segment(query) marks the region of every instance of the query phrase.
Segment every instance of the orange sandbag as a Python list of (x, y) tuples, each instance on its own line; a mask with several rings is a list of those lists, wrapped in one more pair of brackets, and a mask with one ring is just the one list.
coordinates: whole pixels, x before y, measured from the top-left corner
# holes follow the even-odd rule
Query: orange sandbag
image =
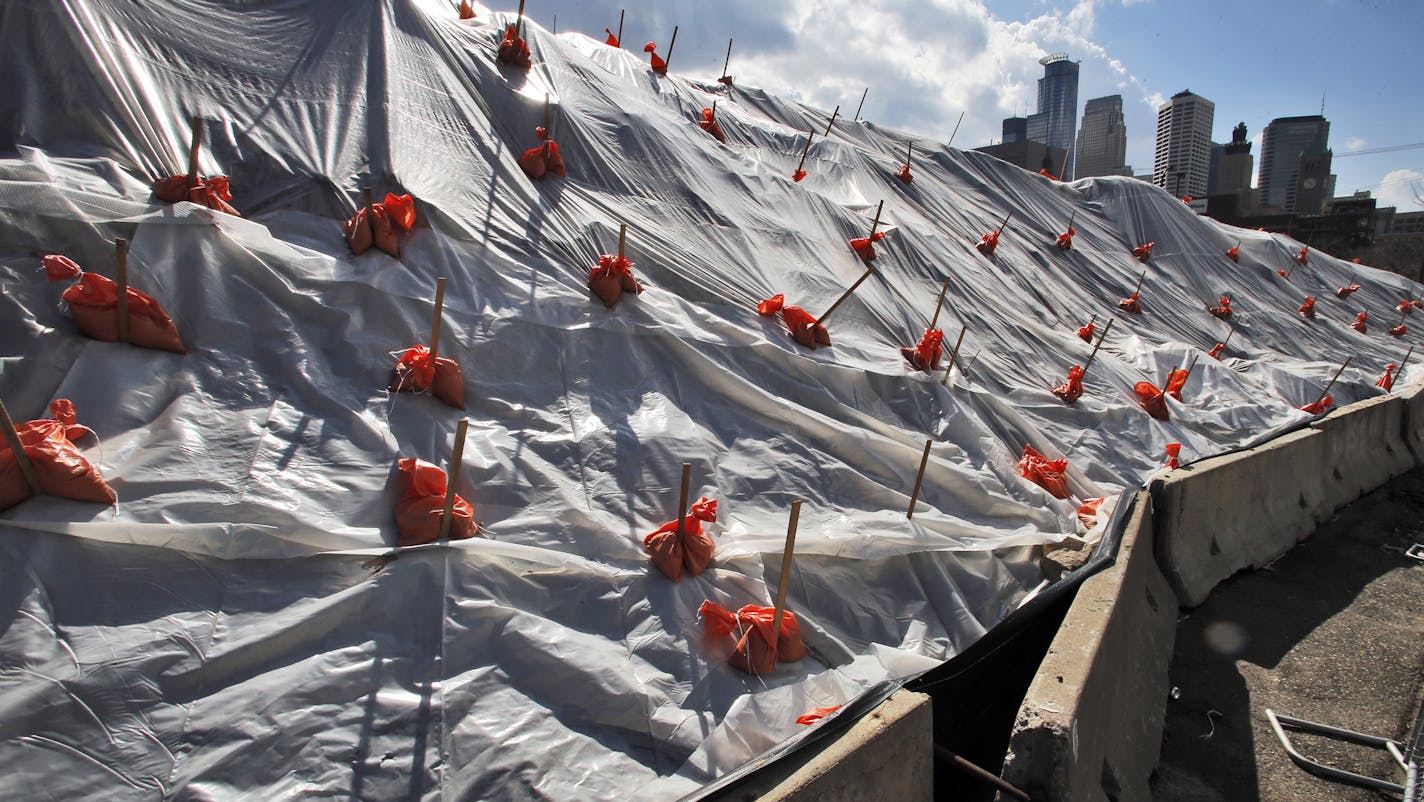
[(517, 35), (517, 25), (509, 24), (506, 29), (504, 36), (498, 47), (497, 56), (499, 62), (524, 69), (528, 69), (532, 66), (531, 53), (524, 39)]
[(1165, 401), (1165, 393), (1150, 382), (1142, 381), (1134, 384), (1134, 393), (1138, 396), (1141, 406), (1152, 417), (1159, 420), (1166, 421), (1170, 419), (1168, 408)]
[(1070, 369), (1064, 384), (1051, 388), (1051, 392), (1066, 403), (1070, 404), (1077, 400), (1083, 393), (1082, 379), (1085, 373), (1084, 369), (1078, 365), (1073, 365)]
[(618, 38), (609, 28), (605, 27), (605, 32), (607, 36), (605, 43), (608, 46), (615, 47), (620, 47), (620, 43)]
[(857, 238), (850, 240), (850, 247), (863, 261), (868, 263), (874, 261), (876, 254), (874, 247), (874, 243), (880, 241), (885, 236), (884, 232), (875, 232), (872, 237), (862, 238)]
[(1405, 324), (1401, 323), (1400, 325), (1387, 329), (1387, 333), (1395, 337), (1401, 337), (1407, 334), (1407, 328)]
[(1368, 316), (1367, 312), (1363, 311), (1358, 313), (1355, 321), (1349, 324), (1351, 328), (1363, 334), (1367, 334), (1367, 324)]
[(1050, 179), (1054, 181), (1060, 180), (1052, 174), (1045, 168), (1040, 168), (1039, 175)]
[(701, 115), (702, 119), (698, 123), (699, 127), (710, 134), (720, 142), (725, 143), (726, 139), (719, 124), (716, 122), (713, 109), (709, 108), (703, 108)]
[(1387, 392), (1391, 391), (1394, 383), (1394, 378), (1393, 373), (1398, 366), (1393, 363), (1389, 363), (1385, 371), (1375, 385), (1383, 389)]
[(980, 242), (976, 244), (976, 248), (985, 255), (992, 257), (994, 254), (1000, 239), (1000, 233), (996, 230), (983, 235)]
[(923, 371), (939, 370), (939, 364), (942, 354), (943, 332), (939, 329), (931, 329), (927, 328), (918, 344), (913, 347), (901, 349), (902, 356), (917, 369)]
[(547, 130), (542, 126), (537, 126), (536, 135), (542, 144), (526, 150), (519, 159), (520, 165), (531, 178), (538, 180), (548, 173), (552, 173), (560, 177), (566, 177), (566, 170), (557, 143), (550, 139)]
[(1018, 465), (1021, 476), (1035, 483), (1057, 498), (1064, 499), (1069, 498), (1069, 488), (1065, 473), (1069, 464), (1067, 459), (1049, 460), (1030, 446), (1026, 445)]
[(458, 13), (461, 20), (470, 19), (474, 19), (476, 15), (468, 0), (461, 0)]
[(1298, 310), (1299, 314), (1304, 318), (1311, 319), (1315, 319), (1315, 306), (1316, 302), (1314, 298), (1310, 296), (1306, 296)]
[(231, 199), (230, 183), (228, 176), (222, 175), (205, 178), (198, 177), (190, 189), (189, 184), (189, 176), (185, 174), (160, 179), (153, 184), (154, 195), (165, 202), (176, 203), (184, 200), (235, 216), (242, 216), (228, 203)]
[(644, 51), (650, 54), (650, 66), (653, 72), (659, 75), (667, 75), (667, 63), (655, 51), (657, 43), (649, 42), (644, 46)]
[(1339, 287), (1337, 290), (1337, 297), (1341, 299), (1346, 299), (1353, 293), (1361, 289), (1360, 285), (1356, 284)]
[(1239, 246), (1234, 246), (1224, 254), (1234, 262), (1239, 262)]
[(1415, 302), (1409, 299), (1405, 299), (1396, 306), (1396, 310), (1400, 312), (1403, 315), (1411, 314), (1416, 306)]
[(428, 346), (417, 345), (405, 350), (398, 359), (394, 369), (394, 377), (388, 387), (389, 391), (419, 393), (430, 392), (441, 401), (456, 409), (465, 409), (463, 397), (463, 381), (460, 368), (454, 360), (438, 355), (432, 358)]
[(1333, 396), (1327, 395), (1320, 400), (1298, 408), (1302, 411), (1317, 415), (1322, 414), (1329, 410), (1334, 405)]
[(415, 211), (413, 198), (409, 194), (403, 195), (388, 193), (383, 201), (360, 209), (343, 223), (343, 231), (353, 255), (360, 256), (373, 246), (394, 258), (399, 258), (399, 248), (397, 236), (400, 231), (409, 231), (415, 223)]
[(1080, 505), (1076, 511), (1076, 517), (1085, 530), (1092, 530), (1097, 524), (1099, 511), (1105, 499), (1101, 497), (1087, 499)]
[[(398, 531), (397, 546), (411, 546), (434, 542), (439, 539), (446, 489), (446, 474), (439, 467), (415, 458), (402, 458), (397, 464), (404, 480), (403, 494), (396, 504), (396, 518)], [(473, 518), (473, 507), (465, 500), (456, 494), (452, 511), (449, 538), (453, 540), (473, 538), (480, 530)]]
[(793, 172), (793, 181), (798, 183), (806, 177), (807, 173), (804, 169), (798, 169)]
[(589, 272), (589, 285), (594, 294), (610, 309), (616, 305), (624, 292), (639, 294), (644, 290), (632, 274), (632, 260), (613, 254), (604, 254), (599, 257), (599, 263)]
[(1055, 240), (1055, 244), (1060, 250), (1065, 251), (1071, 250), (1073, 238), (1076, 234), (1076, 229), (1070, 226), (1066, 232), (1057, 236)]
[(1308, 246), (1306, 247), (1302, 247), (1296, 255), (1296, 260), (1303, 265), (1308, 265), (1309, 261), (1308, 256)]
[(1091, 344), (1096, 331), (1095, 323), (1090, 321), (1087, 325), (1077, 328), (1076, 333), (1079, 338)]
[(1141, 314), (1140, 296), (1140, 292), (1133, 292), (1130, 296), (1119, 301), (1119, 307), (1125, 311), (1132, 314)]
[(1222, 296), (1224, 297), (1219, 297), (1219, 306), (1208, 307), (1208, 312), (1219, 319), (1226, 320), (1230, 319), (1233, 315), (1234, 311), (1231, 307), (1231, 298)]
[(703, 530), (702, 522), (716, 522), (717, 501), (703, 497), (692, 505), (689, 514), (683, 517), (683, 532), (679, 537), (677, 520), (668, 522), (644, 538), (644, 546), (651, 556), (653, 564), (666, 576), (677, 583), (685, 571), (689, 576), (696, 576), (703, 572), (711, 562), (715, 548), (713, 541)]
[(1152, 252), (1155, 247), (1155, 242), (1149, 242), (1132, 249), (1132, 255), (1140, 261), (1145, 262), (1151, 258)]
[[(105, 504), (115, 504), (116, 496), (94, 467), (70, 442), (93, 432), (74, 423), (73, 404), (62, 398), (50, 405), (52, 418), (29, 421), (15, 427), (25, 453), (34, 469), (41, 491), (47, 494), (75, 500)], [(33, 491), (24, 476), (17, 459), (6, 440), (0, 439), (0, 511), (4, 511), (30, 497)]]
[[(72, 314), (81, 331), (91, 338), (107, 342), (118, 342), (118, 299), (117, 284), (107, 277), (82, 271), (78, 265), (64, 256), (48, 255), (41, 261), (50, 282), (78, 277), (78, 281), (65, 290), (61, 297), (69, 306)], [(155, 300), (130, 286), (127, 290), (129, 343), (137, 346), (186, 354), (185, 349), (171, 320)]]
[(1219, 361), (1226, 347), (1225, 342), (1217, 342), (1209, 351), (1207, 355)]
[(1167, 443), (1165, 450), (1167, 458), (1164, 467), (1169, 470), (1174, 470), (1180, 468), (1180, 463), (1179, 459), (1182, 445), (1178, 442)]
[(794, 662), (805, 658), (809, 653), (802, 640), (796, 615), (788, 610), (784, 612), (779, 633), (773, 633), (775, 608), (749, 605), (743, 607), (734, 614), (714, 602), (706, 601), (699, 607), (699, 614), (704, 618), (704, 633), (709, 650), (725, 658), (732, 667), (756, 675), (770, 674), (777, 662)]
[(795, 340), (800, 344), (813, 349), (818, 346), (830, 346), (831, 342), (827, 329), (802, 308), (795, 306), (785, 306), (782, 310), (782, 319)]
[(1189, 377), (1189, 371), (1186, 369), (1171, 370), (1168, 375), (1165, 389), (1165, 393), (1178, 401), (1182, 401), (1181, 395), (1181, 391)]
[(839, 710), (842, 705), (835, 705), (814, 708), (809, 713), (801, 715), (796, 719), (796, 723), (800, 725), (811, 725), (832, 714)]
[(909, 164), (905, 164), (896, 175), (897, 178), (907, 185), (912, 183), (913, 177), (911, 174)]

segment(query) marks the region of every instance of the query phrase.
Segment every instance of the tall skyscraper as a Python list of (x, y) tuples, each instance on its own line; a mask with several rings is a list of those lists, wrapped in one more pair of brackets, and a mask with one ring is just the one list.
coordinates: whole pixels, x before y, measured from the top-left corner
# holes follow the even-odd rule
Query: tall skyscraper
[(1104, 97), (1091, 99), (1086, 102), (1082, 125), (1078, 133), (1074, 156), (1075, 166), (1074, 178), (1114, 175), (1130, 175), (1125, 166), (1126, 140), (1122, 95), (1111, 95)]
[(1212, 144), (1210, 140), (1214, 118), (1214, 103), (1187, 90), (1175, 95), (1159, 107), (1153, 175), (1153, 183), (1176, 195), (1206, 196)]
[(1037, 113), (1027, 117), (1027, 139), (1069, 151), (1067, 163), (1059, 168), (1059, 177), (1066, 179), (1074, 175), (1072, 147), (1077, 125), (1076, 117), (1079, 64), (1068, 60), (1067, 54), (1059, 53), (1042, 58), (1039, 63), (1044, 66), (1044, 77), (1038, 80)]
[(1002, 135), (1001, 139), (1002, 143), (1009, 143), (1023, 141), (1027, 140), (1027, 119), (1022, 117), (1004, 118), (1002, 125)]
[(1258, 186), (1261, 206), (1284, 213), (1319, 214), (1330, 195), (1332, 153), (1328, 146), (1329, 123), (1322, 115), (1276, 118), (1264, 128)]
[(1251, 153), (1252, 144), (1247, 138), (1247, 129), (1243, 121), (1234, 128), (1232, 141), (1224, 146), (1216, 190), (1217, 194), (1246, 192), (1250, 188), (1254, 160)]

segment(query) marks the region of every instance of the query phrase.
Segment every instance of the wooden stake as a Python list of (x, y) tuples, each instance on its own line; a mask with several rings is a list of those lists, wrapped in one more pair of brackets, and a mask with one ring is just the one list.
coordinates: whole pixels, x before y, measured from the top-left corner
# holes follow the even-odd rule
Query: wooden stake
[(674, 30), (669, 46), (667, 55), (665, 59), (665, 65), (668, 65), (668, 69), (670, 69), (670, 62), (673, 50), (674, 49), (678, 31), (678, 27), (676, 24)]
[(1115, 318), (1111, 318), (1091, 353), (1089, 358), (1083, 367), (1083, 376), (1085, 377), (1095, 357), (1105, 340), (1113, 325)]
[(814, 130), (811, 130), (808, 134), (808, 139), (795, 172), (801, 172), (804, 167), (805, 161), (814, 136)]
[(458, 424), (452, 457), (447, 472), (447, 485), (440, 527), (440, 540), (448, 540), (453, 518), (453, 512), (456, 495), (456, 487), (458, 483), (467, 433), (468, 423), (467, 419), (462, 418)]
[(780, 629), (785, 609), (785, 600), (789, 584), (790, 574), (794, 553), (794, 543), (802, 500), (794, 500), (792, 504), (781, 569), (774, 605), (773, 628), (773, 641), (770, 645), (774, 654), (776, 650), (780, 635)]
[(1095, 322), (1097, 316), (1095, 312), (1090, 318), (1090, 322), (1087, 326), (1092, 326)]
[(829, 121), (826, 130), (822, 137), (828, 137), (834, 123), (838, 117), (839, 109), (839, 104), (835, 109), (832, 116)]
[(825, 320), (847, 299), (848, 299), (861, 284), (874, 273), (873, 267), (867, 267), (865, 271), (835, 302), (828, 310), (815, 321), (816, 325), (823, 325)]
[(34, 467), (24, 449), (18, 433), (8, 412), (2, 401), (0, 401), (0, 428), (3, 428), (3, 435), (8, 444), (26, 482), (34, 493), (39, 495), (42, 491)]
[(550, 136), (550, 95), (546, 93), (544, 108), (544, 128), (547, 136)]
[(525, 0), (520, 0), (518, 11), (515, 33), (517, 37), (522, 35), (522, 19), (524, 11)]
[(712, 114), (712, 121), (715, 122), (717, 100), (714, 99), (714, 102), (711, 108)]
[(1313, 406), (1317, 406), (1324, 401), (1325, 398), (1344, 370), (1352, 361), (1353, 357), (1348, 357), (1326, 387)]
[(363, 187), (363, 201), (366, 214), (367, 225), (373, 227), (373, 195), (371, 187)]
[(117, 315), (118, 341), (125, 343), (129, 343), (129, 306), (127, 293), (128, 285), (127, 252), (127, 243), (126, 239), (118, 238), (116, 242), (116, 274), (117, 296)]
[(729, 37), (729, 42), (727, 50), (726, 58), (724, 62), (724, 69), (721, 77), (718, 81), (729, 78), (728, 71), (730, 60), (730, 55), (733, 43), (733, 39)]
[(202, 140), (202, 122), (200, 117), (194, 115), (191, 120), (190, 148), (187, 181), (185, 192), (190, 191), (196, 186), (198, 179), (198, 166), (199, 152)]
[(863, 105), (868, 94), (868, 86), (864, 91), (859, 105), (856, 112), (854, 119), (855, 121), (859, 121), (861, 112)]
[(443, 305), (446, 283), (446, 277), (437, 278), (436, 292), (432, 317), (429, 350), (432, 360), (438, 355), (438, 347), (441, 330)]
[(621, 43), (624, 25), (624, 17), (627, 9), (620, 9), (620, 17), (618, 29), (618, 33), (616, 37), (618, 41), (620, 50), (622, 47)]
[(1144, 282), (1147, 270), (1143, 270), (1143, 271), (1132, 293), (1133, 294), (1139, 293)]
[[(946, 368), (946, 376), (945, 380), (947, 383), (950, 373), (957, 363), (957, 358), (959, 351), (967, 330), (967, 324), (962, 326), (955, 345), (949, 357), (949, 362)], [(961, 374), (965, 374), (964, 368), (960, 365)]]
[(1395, 378), (1399, 377), (1402, 373), (1409, 360), (1412, 355), (1414, 348), (1415, 347), (1411, 346), (1405, 357), (1400, 364), (1394, 373)]
[(950, 146), (960, 126), (965, 115), (965, 112), (962, 112), (958, 120), (949, 140), (946, 144), (946, 148)]
[(1234, 335), (1235, 331), (1234, 327), (1230, 327), (1229, 329), (1227, 338), (1222, 342), (1223, 346), (1228, 345), (1230, 340)]
[(883, 208), (884, 200), (882, 199), (879, 203), (868, 238), (873, 242)]
[(625, 258), (626, 233), (627, 229), (626, 223), (621, 223), (620, 226), (619, 242), (618, 247), (618, 255), (620, 259)]
[(913, 157), (913, 143), (910, 143), (908, 147), (907, 156), (906, 167), (907, 169), (911, 166), (911, 162)]
[(943, 306), (947, 291), (951, 283), (952, 279), (946, 278), (938, 298), (936, 308), (931, 320), (929, 328), (934, 329)]
[(1070, 220), (1068, 228), (1071, 230), (1076, 219), (1076, 209), (1074, 209), (1070, 215)]
[(915, 508), (922, 485), (923, 479), (933, 440), (927, 438), (924, 448), (912, 492), (907, 513), (907, 519), (912, 519)]
[(1014, 213), (1011, 209), (1001, 224), (995, 232), (1001, 234), (1004, 229)]
[(676, 519), (677, 523), (677, 532), (679, 539), (684, 535), (685, 518), (689, 503), (690, 477), (691, 467), (690, 463), (683, 463), (681, 473), (680, 500)]

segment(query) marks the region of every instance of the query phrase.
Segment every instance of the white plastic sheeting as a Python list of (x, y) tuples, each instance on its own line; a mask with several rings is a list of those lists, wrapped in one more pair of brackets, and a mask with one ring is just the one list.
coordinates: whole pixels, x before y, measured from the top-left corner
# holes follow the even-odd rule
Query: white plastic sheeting
[[(526, 76), (492, 60), (504, 13), (461, 23), (441, 0), (210, 3), (193, 0), (12, 0), (0, 8), (0, 150), (0, 393), (17, 418), (38, 417), (51, 398), (69, 397), (100, 440), (88, 452), (121, 498), (114, 510), (40, 497), (0, 515), (0, 793), (7, 797), (662, 799), (688, 794), (801, 731), (796, 716), (937, 665), (993, 627), (1041, 579), (1030, 548), (1074, 533), (1073, 503), (1053, 499), (1014, 470), (1023, 445), (1070, 457), (1075, 497), (1110, 495), (1155, 471), (1171, 440), (1191, 459), (1260, 441), (1296, 425), (1344, 356), (1356, 357), (1333, 392), (1341, 404), (1376, 394), (1373, 379), (1408, 346), (1382, 332), (1417, 284), (1317, 254), (1283, 282), (1298, 242), (1216, 226), (1150, 185), (1115, 178), (1060, 185), (989, 158), (917, 140), (913, 185), (892, 179), (909, 139), (871, 123), (843, 121), (811, 147), (805, 182), (790, 181), (808, 129), (825, 130), (825, 114), (751, 89), (653, 76), (640, 54), (526, 26), (536, 65)], [(393, 352), (426, 339), (435, 277), (449, 276), (441, 351), (463, 365), (471, 425), (460, 484), (486, 536), (373, 560), (393, 543), (394, 460), (409, 455), (444, 464), (459, 414), (428, 398), (385, 393)], [(57, 251), (107, 275), (117, 236), (131, 239), (131, 282), (165, 304), (191, 351), (186, 357), (85, 340), (38, 269), (40, 255)], [(814, 656), (756, 678), (708, 659), (695, 609), (703, 601), (770, 604), (790, 499), (806, 499), (789, 597)], [(640, 538), (673, 515), (680, 462), (693, 464), (693, 491), (720, 499), (715, 567), (674, 585), (648, 566)], [(878, 271), (829, 322), (834, 348), (804, 351), (753, 305), (776, 291), (818, 315), (863, 271), (845, 240), (864, 235), (879, 200), (886, 202)], [(365, 185), (414, 193), (421, 220), (397, 261), (375, 252), (350, 258), (338, 227)], [(206, 119), (202, 171), (230, 173), (242, 219), (152, 201), (148, 181), (182, 169), (190, 114)], [(1089, 349), (1073, 332), (1095, 312), (1103, 325), (1143, 268), (1128, 250), (1155, 240), (1140, 317), (1120, 316), (1074, 407), (1047, 393)], [(1201, 358), (1168, 424), (1149, 418), (1130, 392), (1225, 337), (1227, 327), (1204, 310), (1221, 293), (1235, 297), (1237, 331), (1225, 362)], [(909, 369), (897, 351), (919, 339), (944, 276), (954, 277), (942, 323), (951, 342), (964, 323), (968, 369), (948, 382)], [(630, 224), (629, 253), (648, 291), (608, 312), (588, 295), (585, 271), (616, 244), (619, 221)], [(515, 160), (534, 140), (547, 93), (570, 177), (530, 183)], [(924, 438), (937, 441), (914, 522), (903, 516)], [(1011, 209), (1015, 214), (993, 261), (971, 247)], [(718, 144), (692, 122), (715, 98), (728, 145)], [(1051, 246), (1075, 210), (1078, 235), (1069, 254)], [(1304, 322), (1294, 311), (1306, 293), (1319, 298), (1319, 319)], [(1377, 315), (1367, 337), (1345, 327), (1360, 308)], [(1341, 303), (1332, 289), (1354, 281), (1365, 288)], [(1221, 256), (1240, 237), (1240, 265)]]

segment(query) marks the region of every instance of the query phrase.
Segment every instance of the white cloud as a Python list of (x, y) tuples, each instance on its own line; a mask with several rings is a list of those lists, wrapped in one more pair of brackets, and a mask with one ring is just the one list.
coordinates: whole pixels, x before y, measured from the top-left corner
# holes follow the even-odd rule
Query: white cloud
[(1424, 194), (1424, 172), (1408, 168), (1394, 170), (1384, 175), (1374, 189), (1374, 193), (1378, 206), (1395, 206), (1399, 212), (1414, 211), (1424, 211), (1424, 202), (1420, 202)]
[(1345, 140), (1344, 146), (1347, 151), (1357, 151), (1365, 148), (1368, 143), (1365, 139), (1358, 137), (1351, 137)]

